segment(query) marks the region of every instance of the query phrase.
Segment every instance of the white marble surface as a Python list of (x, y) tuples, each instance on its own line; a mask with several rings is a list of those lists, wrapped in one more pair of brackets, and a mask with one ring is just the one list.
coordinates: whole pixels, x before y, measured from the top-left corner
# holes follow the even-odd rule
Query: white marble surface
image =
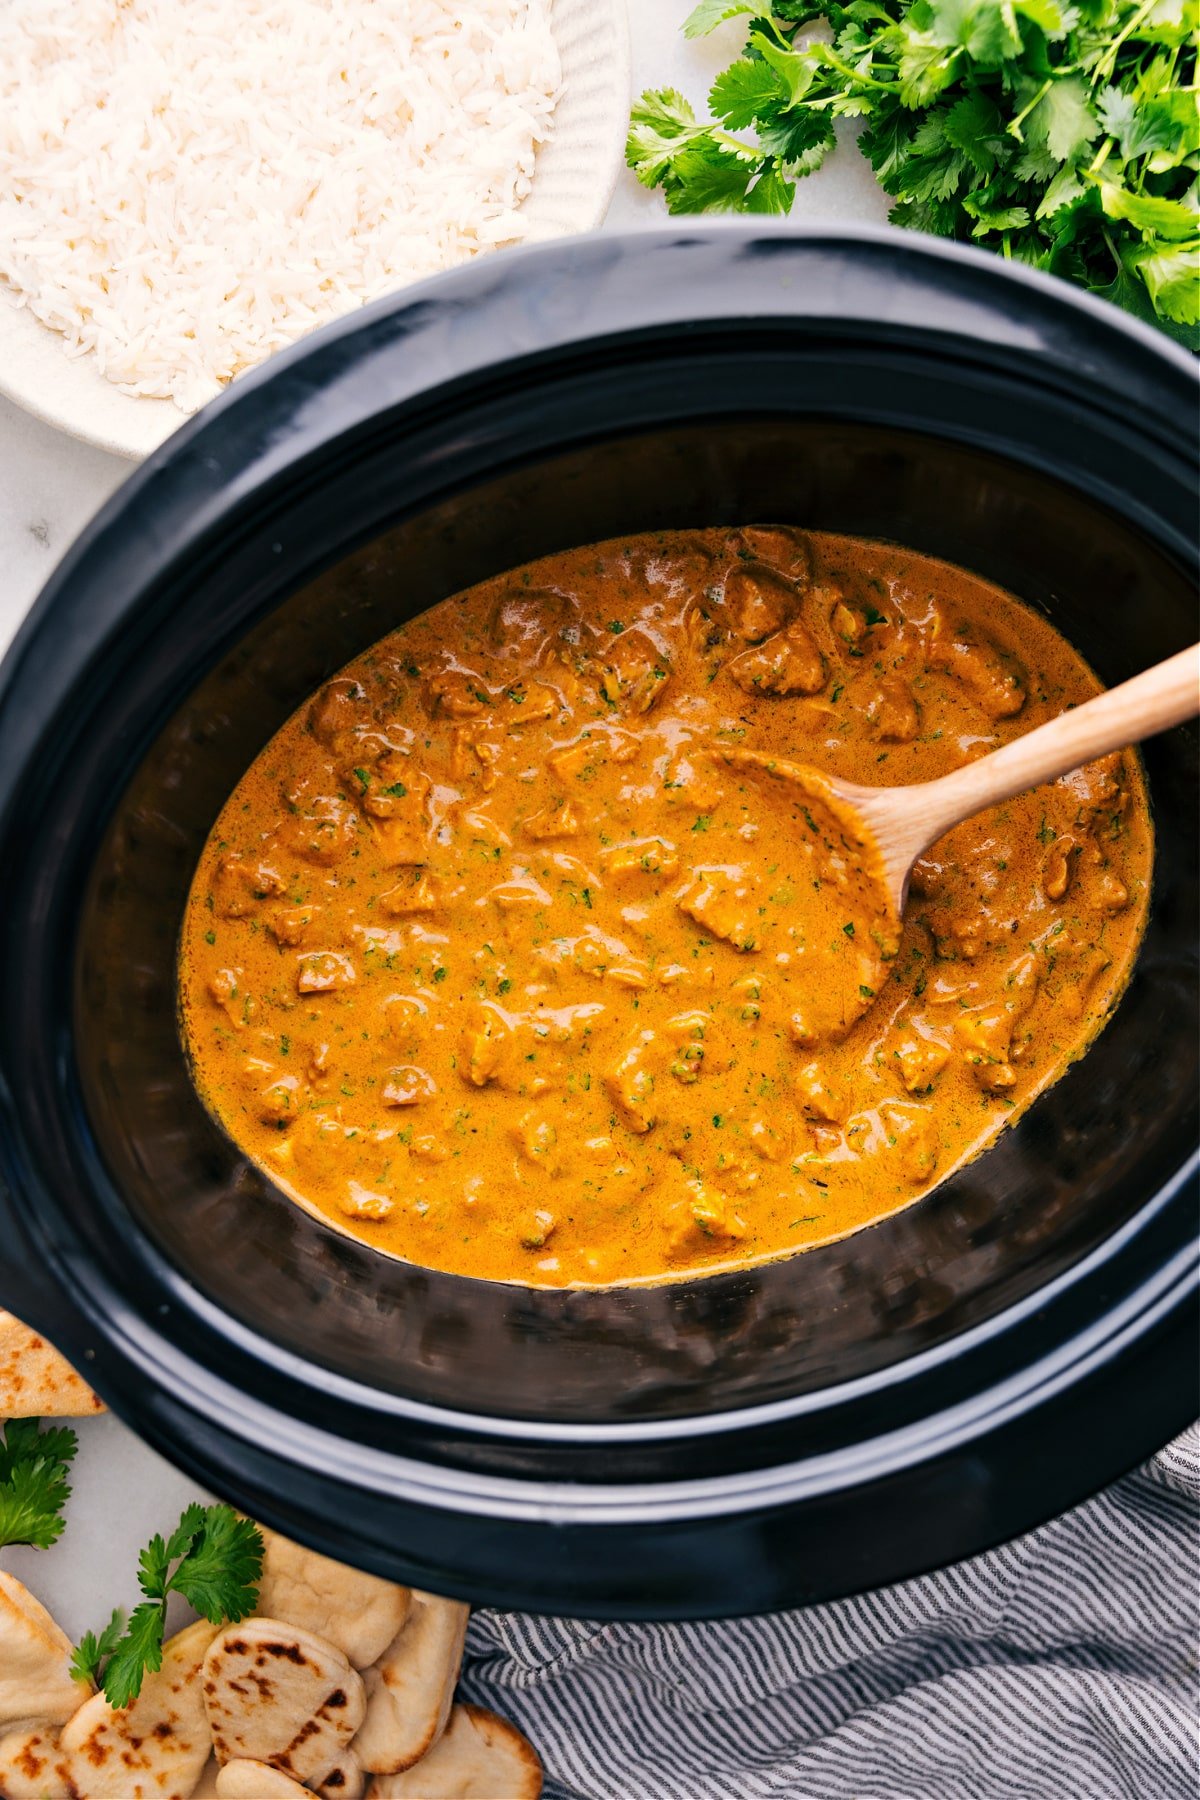
[[(136, 1602), (135, 1570), (138, 1550), (156, 1530), (170, 1531), (182, 1507), (199, 1492), (111, 1417), (83, 1422), (68, 1528), (61, 1543), (49, 1552), (0, 1551), (0, 1566), (27, 1580), (72, 1635), (102, 1623), (113, 1606)], [(4, 649), (47, 577), (83, 526), (132, 469), (132, 465), (64, 437), (0, 398), (0, 652)], [(697, 43), (683, 41), (679, 28), (694, 0), (630, 0), (635, 92), (647, 86), (680, 88), (701, 110), (713, 75), (736, 53), (740, 30), (734, 24)], [(887, 205), (864, 161), (847, 142), (824, 170), (798, 185), (792, 216), (793, 221), (862, 219), (884, 222)], [(619, 185), (604, 229), (652, 228), (667, 218), (660, 196), (643, 191), (627, 172)]]

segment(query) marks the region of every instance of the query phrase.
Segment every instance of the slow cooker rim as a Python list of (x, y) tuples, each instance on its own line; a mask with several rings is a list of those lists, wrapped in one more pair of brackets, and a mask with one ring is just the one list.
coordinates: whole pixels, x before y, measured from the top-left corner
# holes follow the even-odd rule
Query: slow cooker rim
[[(949, 1364), (984, 1361), (1015, 1335), (1044, 1325), (1057, 1308), (1068, 1309), (1082, 1288), (1101, 1280), (1122, 1295), (1109, 1312), (1085, 1325), (1041, 1332), (1036, 1356), (990, 1371), (976, 1391), (977, 1399), (1015, 1386), (1034, 1396), (1043, 1383), (1034, 1371), (1091, 1356), (1091, 1340), (1111, 1338), (1118, 1313), (1124, 1332), (1150, 1327), (1162, 1313), (1183, 1304), (1200, 1271), (1200, 1244), (1181, 1231), (1169, 1260), (1157, 1273), (1120, 1286), (1127, 1266), (1147, 1231), (1168, 1231), (1173, 1217), (1188, 1214), (1200, 1173), (1199, 1150), (1144, 1201), (1133, 1216), (1089, 1252), (1030, 1293), (944, 1341), (870, 1373), (803, 1393), (712, 1413), (605, 1424), (470, 1412), (376, 1389), (302, 1359), (200, 1295), (150, 1239), (142, 1246), (143, 1265), (152, 1280), (157, 1311), (190, 1311), (207, 1332), (220, 1320), (222, 1333), (249, 1361), (267, 1365), (278, 1379), (386, 1419), (476, 1441), (619, 1449), (654, 1443), (685, 1443), (795, 1425), (814, 1416), (846, 1414), (889, 1393), (934, 1382)], [(128, 1320), (117, 1330), (79, 1279), (80, 1269), (61, 1247), (41, 1236), (41, 1247), (61, 1286), (71, 1291), (74, 1314), (95, 1324), (98, 1336), (123, 1343), (122, 1357), (142, 1379), (160, 1383), (167, 1377), (189, 1411), (222, 1415), (205, 1390), (213, 1373), (149, 1324), (149, 1306), (135, 1331)], [(263, 1401), (262, 1412), (289, 1418), (274, 1402)], [(972, 1407), (963, 1401), (951, 1409), (970, 1417)], [(321, 1431), (307, 1421), (297, 1421), (303, 1430)]]
[[(948, 1363), (987, 1357), (998, 1341), (1019, 1332), (1037, 1337), (1036, 1353), (969, 1386), (967, 1398), (933, 1406), (893, 1430), (849, 1436), (830, 1451), (766, 1462), (725, 1474), (610, 1483), (481, 1473), (454, 1460), (356, 1441), (258, 1398), (187, 1354), (142, 1316), (136, 1323), (105, 1309), (70, 1256), (43, 1240), (46, 1262), (71, 1300), (61, 1341), (97, 1379), (98, 1392), (122, 1400), (121, 1412), (148, 1421), (147, 1436), (155, 1440), (153, 1398), (168, 1395), (171, 1408), (234, 1446), (262, 1444), (269, 1424), (272, 1459), (303, 1473), (324, 1441), (348, 1447), (363, 1468), (403, 1470), (408, 1485), (425, 1485), (441, 1507), (474, 1515), (484, 1510), (538, 1518), (557, 1501), (564, 1519), (642, 1506), (642, 1517), (691, 1518), (711, 1509), (727, 1513), (761, 1507), (767, 1488), (785, 1488), (781, 1504), (807, 1490), (833, 1491), (850, 1484), (836, 1473), (851, 1459), (860, 1480), (868, 1451), (877, 1453), (870, 1480), (893, 1475), (941, 1453), (962, 1453), (1002, 1421), (1034, 1415), (1081, 1371), (1100, 1372), (1133, 1343), (1185, 1321), (1197, 1302), (1200, 1247), (1191, 1223), (1200, 1167), (1198, 1152), (1111, 1237), (1027, 1297), (930, 1350), (843, 1384), (750, 1407), (651, 1423), (542, 1422), (465, 1413), (371, 1390), (318, 1370), (330, 1401), (352, 1405), (365, 1392), (400, 1424), (427, 1425), (440, 1436), (452, 1433), (487, 1444), (595, 1447), (609, 1454), (647, 1442), (681, 1446), (700, 1438), (720, 1440), (780, 1428), (785, 1432), (823, 1412), (856, 1412), (898, 1386), (934, 1384)], [(1059, 1333), (1054, 1314), (1068, 1311), (1084, 1285), (1116, 1286), (1146, 1232), (1168, 1237), (1173, 1247), (1151, 1274), (1137, 1277), (1104, 1309)], [(183, 1304), (186, 1279), (178, 1276), (152, 1296), (159, 1314)], [(275, 1365), (296, 1360), (267, 1341)], [(474, 1492), (456, 1509), (449, 1496), (464, 1487)], [(256, 1334), (234, 1321), (233, 1337), (249, 1341)], [(213, 1302), (192, 1309), (229, 1319)], [(104, 1348), (99, 1357), (89, 1344), (88, 1323)], [(811, 1477), (824, 1467), (833, 1477), (828, 1487)], [(252, 1404), (238, 1420), (232, 1398)], [(696, 1515), (694, 1504), (715, 1495)]]
[[(784, 232), (739, 225), (711, 233), (638, 233), (616, 238), (601, 233), (551, 246), (530, 247), (498, 262), (516, 272), (554, 260), (576, 261), (576, 252), (592, 250), (610, 257), (615, 243), (620, 254), (640, 262), (712, 242), (736, 255), (766, 248), (772, 256), (820, 254), (829, 245), (842, 252), (847, 244), (900, 254), (918, 265), (965, 265), (986, 287), (998, 276), (1055, 305), (1083, 303), (1098, 325), (1175, 364), (1177, 372), (1195, 377), (1186, 353), (1135, 319), (1035, 271), (1001, 265), (987, 253), (871, 226), (835, 230), (819, 226)], [(0, 743), (2, 747), (5, 687), (16, 682), (24, 642), (38, 631), (42, 612), (54, 605), (62, 612), (87, 614), (100, 578), (88, 566), (89, 550), (115, 520), (146, 501), (153, 505), (159, 469), (207, 434), (225, 432), (238, 424), (238, 407), (263, 390), (276, 393), (282, 413), (305, 406), (304, 389), (294, 396), (286, 392), (289, 369), (336, 343), (357, 341), (364, 327), (421, 310), (439, 298), (453, 312), (465, 290), (469, 296), (482, 264), (432, 278), (411, 292), (378, 302), (348, 319), (338, 321), (248, 375), (156, 453), (101, 511), (56, 571), (0, 671)], [(182, 534), (167, 542), (157, 533), (158, 571), (162, 579), (214, 531), (219, 521), (201, 514), (206, 486), (225, 496), (225, 514), (240, 510), (249, 484), (245, 472), (233, 497), (222, 486), (222, 456), (203, 457), (194, 495), (185, 507), (197, 525), (194, 539)], [(301, 433), (289, 466), (309, 460), (319, 446), (334, 440), (317, 432), (311, 440)], [(547, 346), (548, 354), (587, 336), (586, 320)], [(144, 585), (105, 626), (103, 637), (120, 628), (122, 614), (137, 607)], [(409, 400), (431, 387), (422, 368), (415, 369), (407, 390)], [(703, 322), (717, 326), (728, 318), (719, 305)], [(629, 302), (629, 314), (637, 315), (641, 304), (640, 290)], [(78, 649), (76, 660), (81, 666), (96, 647)], [(363, 354), (368, 361), (378, 356), (380, 347), (368, 344)], [(502, 350), (493, 363), (504, 366), (514, 360)], [(4, 759), (0, 757), (0, 802), (4, 793)], [(389, 397), (389, 412), (406, 402)], [(487, 337), (487, 331), (476, 323), (474, 336)], [(775, 315), (764, 305), (763, 321)], [(434, 379), (431, 390), (440, 392), (442, 384)], [(479, 378), (475, 367), (466, 379)], [(0, 831), (5, 808), (0, 803)]]
[[(1125, 1444), (1119, 1457), (1102, 1444), (1109, 1421), (1107, 1411), (1096, 1412), (1096, 1388), (1140, 1357), (1157, 1334), (1156, 1366), (1186, 1350), (1200, 1324), (1194, 1275), (1195, 1245), (1176, 1260), (1174, 1283), (1122, 1330), (1050, 1375), (1035, 1409), (1002, 1394), (978, 1432), (949, 1433), (936, 1443), (913, 1444), (920, 1430), (899, 1433), (897, 1447), (921, 1451), (866, 1469), (857, 1442), (838, 1461), (843, 1480), (805, 1482), (803, 1460), (744, 1475), (736, 1497), (722, 1483), (627, 1485), (610, 1498), (596, 1489), (532, 1479), (517, 1505), (504, 1505), (495, 1480), (472, 1472), (452, 1474), (444, 1485), (430, 1481), (427, 1460), (404, 1467), (393, 1456), (385, 1484), (356, 1483), (342, 1467), (330, 1483), (316, 1472), (322, 1435), (308, 1431), (294, 1433), (308, 1454), (289, 1462), (274, 1443), (256, 1458), (219, 1420), (196, 1420), (172, 1388), (157, 1382), (129, 1392), (125, 1414), (142, 1434), (203, 1482), (219, 1474), (221, 1490), (268, 1525), (300, 1535), (328, 1554), (356, 1560), (388, 1577), (433, 1585), (429, 1564), (404, 1560), (352, 1510), (356, 1493), (401, 1508), (414, 1529), (417, 1518), (435, 1520), (431, 1530), (472, 1533), (485, 1521), (511, 1549), (520, 1545), (520, 1532), (552, 1530), (566, 1541), (601, 1530), (613, 1546), (676, 1530), (711, 1529), (736, 1550), (739, 1530), (757, 1534), (801, 1503), (839, 1506), (887, 1486), (895, 1495), (920, 1489), (934, 1470), (946, 1482), (960, 1463), (977, 1464), (986, 1447), (1006, 1439), (1010, 1455), (999, 1465), (1011, 1487), (1014, 1448), (1037, 1468), (1039, 1454), (1074, 1429), (1080, 1461), (1088, 1470), (1082, 1488), (1056, 1471), (1055, 1503), (1007, 1498), (981, 1519), (950, 1517), (936, 1552), (889, 1551), (880, 1565), (878, 1547), (848, 1576), (810, 1567), (799, 1588), (782, 1570), (761, 1569), (755, 1583), (690, 1597), (679, 1585), (677, 1566), (662, 1543), (662, 1587), (610, 1589), (602, 1580), (515, 1591), (511, 1579), (477, 1563), (469, 1576), (439, 1569), (440, 1587), (481, 1603), (555, 1612), (573, 1601), (593, 1617), (714, 1617), (833, 1598), (951, 1563), (1028, 1529), (1136, 1464), (1146, 1452)], [(1187, 1422), (1190, 1413), (1173, 1416), (1157, 1390), (1150, 1398), (1159, 1443)], [(335, 1488), (349, 1509), (334, 1517), (327, 1506), (313, 1514), (310, 1496)], [(1091, 1417), (1091, 1431), (1078, 1424), (1081, 1403)], [(270, 1480), (249, 1473), (266, 1459)], [(589, 1568), (597, 1559), (598, 1543), (583, 1560)], [(282, 1469), (290, 1470), (289, 1486), (278, 1480)], [(451, 1505), (452, 1490), (469, 1504)]]
[[(28, 628), (31, 635), (40, 628), (40, 621), (55, 601), (69, 611), (67, 604), (72, 598), (75, 606), (82, 615), (89, 585), (83, 561), (89, 550), (114, 521), (124, 516), (128, 520), (128, 509), (146, 498), (152, 501), (153, 496), (147, 492), (158, 478), (161, 465), (169, 462), (172, 455), (187, 451), (189, 446), (201, 439), (204, 432), (216, 429), (222, 422), (231, 423), (230, 416), (242, 400), (281, 375), (312, 352), (306, 344), (279, 360), (281, 364), (249, 379), (249, 385), (240, 392), (236, 391), (214, 408), (212, 414), (184, 430), (174, 442), (174, 452), (170, 446), (151, 461), (154, 465), (139, 473), (88, 531), (77, 552), (71, 555), (50, 583)], [(1144, 326), (1128, 333), (1127, 328), (1137, 327), (1137, 321), (1111, 319), (1103, 303), (1089, 302), (1097, 322), (1109, 327), (1120, 324), (1121, 331), (1137, 339), (1144, 334), (1143, 349), (1152, 349), (1157, 353), (1175, 348), (1161, 343)], [(298, 438), (292, 449), (292, 459), (275, 468), (269, 480), (282, 479), (283, 472), (301, 458), (316, 453), (322, 445), (335, 441), (340, 432), (322, 436), (317, 430), (311, 439)], [(893, 243), (897, 234), (882, 232), (828, 233), (822, 230), (804, 234), (803, 243), (809, 248), (828, 239), (842, 245), (848, 240), (856, 241), (864, 236), (871, 241)], [(417, 300), (405, 295), (400, 301), (379, 303), (378, 309), (369, 309), (379, 318), (389, 318), (404, 311), (407, 304), (417, 305)], [(349, 337), (363, 321), (357, 318), (348, 325), (328, 328), (327, 332), (319, 335), (326, 345)], [(1055, 299), (1061, 299), (1065, 291), (1057, 284), (1044, 277), (1036, 277), (1033, 283), (1048, 294), (1052, 291)], [(996, 265), (982, 253), (969, 253), (973, 262), (990, 275), (997, 272)], [(735, 242), (745, 237), (749, 242), (770, 241), (773, 249), (781, 242), (788, 241), (781, 237), (764, 240), (757, 236), (749, 240), (749, 233), (720, 233)], [(1183, 353), (1179, 352), (1175, 360), (1177, 372), (1191, 374), (1191, 369)], [(468, 278), (462, 274), (454, 277), (443, 277), (428, 286), (432, 289), (451, 282), (462, 282)], [(737, 1410), (721, 1415), (722, 1422), (728, 1426), (737, 1422), (742, 1416)], [(11, 684), (17, 677), (18, 659), (10, 658), (8, 665), (8, 680)], [(647, 247), (645, 238), (629, 240), (632, 248), (640, 252)], [(1187, 1171), (1180, 1170), (1174, 1191), (1179, 1194), (1186, 1179)], [(220, 487), (219, 472), (211, 468), (209, 472), (215, 491)], [(176, 539), (168, 560), (173, 562), (180, 553), (180, 544)], [(543, 257), (547, 252), (541, 250), (524, 253), (530, 257)], [(932, 246), (939, 252), (939, 260), (945, 255), (946, 246)], [(0, 677), (0, 702), (7, 686)], [(71, 581), (77, 577), (76, 592), (71, 595)], [(207, 534), (213, 521), (207, 520), (203, 528)], [(920, 245), (922, 254), (928, 254), (930, 246)], [(903, 246), (907, 253), (914, 247), (906, 241)], [(1030, 276), (1030, 271), (1006, 272), (1018, 273), (1023, 277)], [(670, 239), (670, 243), (694, 241), (690, 238), (683, 240)], [(244, 496), (247, 478), (243, 477), (241, 488)], [(239, 496), (233, 495), (230, 502), (240, 504)], [(677, 1485), (673, 1490), (679, 1494), (683, 1489)], [(612, 239), (603, 239), (602, 243), (611, 244)], [(996, 1318), (1003, 1319), (1007, 1313), (1000, 1313)], [(0, 724), (0, 740), (5, 735)], [(518, 1428), (523, 1430), (526, 1422), (521, 1422)], [(1072, 295), (1073, 300), (1087, 297)], [(271, 459), (268, 451), (266, 458), (269, 465)], [(608, 1428), (620, 1431), (625, 1427)], [(219, 457), (210, 460), (219, 463)], [(429, 300), (436, 297), (430, 292)], [(60, 614), (60, 624), (65, 622)]]
[[(704, 231), (593, 232), (547, 244), (518, 246), (491, 260), (438, 274), (331, 323), (249, 371), (172, 435), (123, 482), (76, 539), (47, 581), (0, 662), (0, 709), (26, 647), (50, 605), (67, 603), (71, 586), (116, 520), (148, 496), (156, 506), (167, 500), (195, 523), (205, 493), (224, 494), (226, 513), (239, 502), (256, 467), (276, 478), (366, 421), (323, 422), (314, 383), (291, 378), (322, 357), (337, 363), (341, 347), (357, 349), (356, 361), (374, 360), (394, 349), (394, 340), (370, 341), (373, 330), (409, 319), (416, 327), (462, 325), (461, 307), (504, 298), (527, 270), (557, 261), (571, 266), (584, 296), (589, 288), (588, 262), (645, 264), (636, 292), (621, 296), (623, 324), (610, 335), (622, 339), (672, 323), (647, 296), (670, 287), (669, 260), (697, 246), (730, 248), (733, 255), (809, 256), (855, 248), (896, 256), (939, 296), (938, 270), (960, 271), (983, 290), (994, 289), (994, 336), (974, 339), (990, 362), (1012, 349), (1037, 357), (1049, 347), (1007, 339), (1001, 296), (1006, 292), (1033, 312), (1077, 315), (1095, 328), (1111, 359), (1143, 360), (1186, 380), (1194, 396), (1200, 384), (1196, 363), (1183, 348), (1133, 315), (1051, 275), (956, 242), (869, 224), (765, 228), (737, 222)], [(440, 375), (409, 358), (412, 377), (371, 396), (373, 412), (389, 411), (442, 387)], [(559, 329), (530, 350), (537, 361), (604, 334), (588, 329), (586, 312), (578, 329)], [(806, 296), (788, 292), (792, 310), (774, 315), (765, 304), (751, 315), (756, 322), (812, 320), (825, 315), (802, 310)], [(855, 326), (910, 338), (922, 327), (914, 322), (878, 321), (866, 312), (850, 316)], [(233, 492), (226, 479), (226, 457), (233, 450), (252, 453)], [(188, 459), (185, 493), (152, 493), (175, 464), (174, 486), (184, 457)], [(704, 327), (728, 324), (744, 316), (719, 310), (701, 312)], [(701, 322), (681, 305), (672, 322), (686, 330)], [(1166, 432), (1193, 464), (1198, 460), (1191, 440)], [(966, 327), (941, 325), (927, 328), (970, 342)], [(278, 467), (275, 450), (286, 435), (290, 452)], [(1159, 420), (1154, 416), (1134, 423), (1157, 434)], [(688, 294), (690, 308), (704, 308), (703, 291)], [(462, 378), (475, 379), (484, 363), (472, 363)], [(392, 356), (393, 384), (402, 358)], [(192, 455), (208, 438), (208, 455)], [(494, 276), (481, 296), (481, 277)], [(510, 352), (491, 362), (519, 360)]]

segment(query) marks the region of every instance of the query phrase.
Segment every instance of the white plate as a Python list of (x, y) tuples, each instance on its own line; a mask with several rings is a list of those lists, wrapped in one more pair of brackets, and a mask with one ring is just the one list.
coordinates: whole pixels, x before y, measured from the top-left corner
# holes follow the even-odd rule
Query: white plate
[[(553, 0), (553, 27), (563, 69), (563, 92), (555, 111), (553, 135), (538, 154), (531, 191), (521, 209), (529, 221), (529, 239), (536, 241), (596, 228), (604, 218), (620, 171), (631, 96), (630, 52), (626, 0)], [(0, 293), (0, 391), (31, 413), (83, 441), (126, 458), (140, 460), (159, 446), (187, 417), (172, 401), (127, 397), (98, 373), (91, 355), (69, 356), (63, 339)]]

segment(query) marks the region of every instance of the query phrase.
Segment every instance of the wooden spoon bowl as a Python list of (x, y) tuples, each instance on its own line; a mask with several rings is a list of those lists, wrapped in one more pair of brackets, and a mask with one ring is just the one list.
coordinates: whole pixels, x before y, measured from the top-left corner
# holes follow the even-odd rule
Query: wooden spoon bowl
[(840, 780), (808, 766), (744, 751), (723, 752), (722, 761), (743, 768), (757, 767), (791, 783), (836, 819), (842, 840), (861, 846), (862, 870), (886, 896), (888, 910), (897, 921), (904, 911), (912, 866), (927, 849), (957, 823), (1091, 761), (1181, 723), (1200, 712), (1200, 647), (1199, 643), (961, 769), (926, 783), (876, 789)]

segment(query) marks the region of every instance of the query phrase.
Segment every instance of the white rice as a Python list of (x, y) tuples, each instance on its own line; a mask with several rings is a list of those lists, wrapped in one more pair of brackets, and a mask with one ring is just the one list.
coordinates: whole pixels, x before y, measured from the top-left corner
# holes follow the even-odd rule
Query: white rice
[(408, 281), (522, 236), (520, 203), (529, 190), (537, 146), (548, 134), (561, 75), (550, 23), (551, 0), (0, 0), (0, 284), (128, 395), (168, 397), (190, 412), (238, 373), (310, 330)]

